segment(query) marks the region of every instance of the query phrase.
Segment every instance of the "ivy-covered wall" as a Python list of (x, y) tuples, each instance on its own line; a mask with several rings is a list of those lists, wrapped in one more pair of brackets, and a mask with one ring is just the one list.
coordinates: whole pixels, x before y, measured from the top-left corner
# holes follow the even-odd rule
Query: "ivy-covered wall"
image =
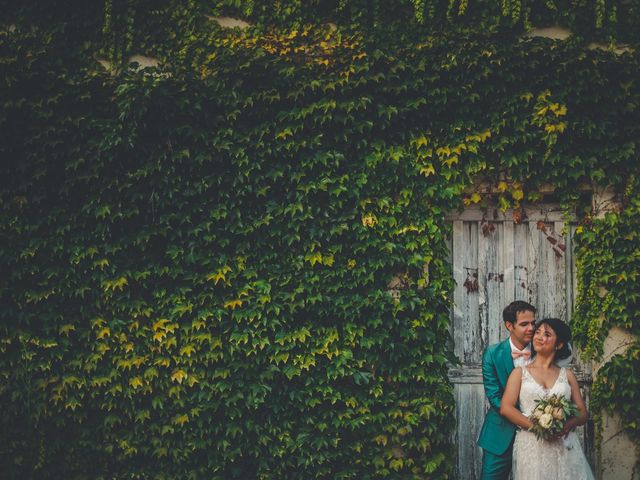
[[(0, 159), (0, 303), (0, 469), (10, 478), (447, 478), (454, 461), (450, 440), (454, 403), (446, 362), (452, 360), (448, 335), (451, 277), (447, 261), (445, 212), (462, 205), (494, 201), (468, 188), (480, 179), (495, 184), (502, 209), (539, 200), (538, 185), (552, 183), (560, 200), (582, 216), (582, 321), (576, 335), (591, 353), (611, 323), (637, 331), (637, 300), (629, 292), (638, 271), (635, 226), (640, 97), (637, 55), (588, 50), (583, 40), (521, 39), (511, 25), (423, 27), (405, 33), (379, 22), (326, 25), (306, 16), (273, 24), (256, 14), (256, 26), (244, 31), (222, 29), (203, 14), (220, 12), (193, 1), (160, 3), (112, 1), (97, 8), (78, 2), (58, 2), (53, 10), (15, 9), (0, 36)], [(625, 211), (592, 221), (576, 186), (582, 182), (626, 188)], [(632, 411), (637, 388), (628, 383), (612, 392), (601, 387), (601, 403)], [(615, 360), (601, 378), (621, 382), (637, 369), (637, 347), (626, 360)], [(587, 287), (604, 282), (612, 296), (607, 324), (597, 324), (602, 305)], [(161, 67), (139, 71), (122, 63), (133, 52), (159, 57)], [(365, 13), (356, 3), (341, 2), (340, 10), (310, 10), (322, 21), (347, 7)], [(115, 63), (109, 72), (96, 61), (104, 56)], [(401, 279), (399, 293), (387, 288), (393, 277)], [(616, 277), (609, 276), (615, 265), (628, 268)]]
[(589, 224), (589, 219), (579, 238), (578, 246), (580, 294), (577, 307), (577, 323), (574, 327), (574, 332), (587, 355), (600, 360), (604, 352), (603, 348), (607, 333), (613, 328), (618, 327), (631, 333), (636, 340), (623, 351), (617, 351), (598, 373), (593, 394), (592, 410), (597, 419), (602, 411), (619, 413), (623, 427), (636, 444), (640, 446), (640, 406), (638, 402), (640, 391), (640, 345), (637, 341), (640, 331), (640, 294), (637, 287), (640, 271), (640, 213), (639, 176), (633, 176), (622, 194), (622, 210), (610, 212)]

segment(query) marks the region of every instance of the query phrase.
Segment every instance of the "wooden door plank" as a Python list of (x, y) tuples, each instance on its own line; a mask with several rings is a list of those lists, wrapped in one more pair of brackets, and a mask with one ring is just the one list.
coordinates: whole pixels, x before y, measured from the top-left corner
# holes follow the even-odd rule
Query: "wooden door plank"
[(463, 310), (465, 307), (465, 299), (463, 294), (464, 288), (463, 284), (465, 280), (463, 264), (464, 263), (463, 230), (464, 226), (462, 221), (454, 221), (452, 231), (452, 241), (453, 251), (452, 255), (453, 267), (453, 275), (455, 282), (453, 312), (453, 327), (454, 353), (459, 360), (464, 360), (464, 351), (463, 353), (464, 339), (463, 335), (464, 329), (464, 319), (466, 316)]
[(491, 332), (488, 327), (490, 323), (487, 318), (492, 314), (488, 311), (488, 301), (489, 297), (487, 275), (488, 277), (488, 265), (490, 254), (489, 249), (492, 243), (492, 239), (487, 238), (491, 235), (485, 228), (487, 224), (482, 222), (478, 225), (477, 232), (478, 254), (478, 281), (479, 285), (478, 296), (478, 305), (479, 309), (478, 314), (478, 331), (480, 334), (479, 343), (477, 347), (482, 350), (473, 360), (475, 362), (480, 362), (482, 353), (487, 344), (491, 341)]
[(539, 262), (538, 257), (540, 242), (540, 234), (534, 222), (527, 223), (528, 231), (527, 239), (525, 243), (526, 252), (527, 278), (527, 297), (526, 301), (535, 306), (538, 310), (538, 318), (540, 315), (540, 311), (538, 297), (538, 286)]
[(514, 300), (529, 301), (530, 297), (529, 290), (528, 265), (528, 249), (530, 233), (528, 222), (522, 224), (513, 226), (514, 234), (514, 244), (513, 248), (514, 252)]
[(515, 300), (515, 243), (514, 230), (515, 224), (511, 221), (505, 221), (503, 224), (503, 239), (504, 239), (502, 247), (503, 253), (504, 287), (504, 294), (502, 299), (504, 304), (503, 307)]
[(463, 255), (464, 262), (463, 269), (463, 277), (471, 282), (476, 281), (478, 286), (474, 290), (463, 286), (462, 291), (464, 309), (463, 310), (464, 327), (462, 332), (463, 344), (463, 356), (464, 362), (474, 362), (478, 361), (478, 356), (483, 354), (477, 352), (478, 348), (477, 342), (481, 340), (479, 318), (480, 318), (479, 305), (479, 287), (480, 279), (478, 259), (478, 224), (475, 222), (465, 222), (463, 230), (463, 246), (464, 250)]
[(501, 318), (502, 302), (502, 285), (504, 277), (502, 262), (503, 223), (493, 223), (494, 227), (489, 234), (485, 237), (486, 261), (485, 275), (486, 291), (487, 317), (485, 320), (489, 334), (485, 347), (499, 341), (502, 336)]
[[(567, 322), (567, 307), (566, 284), (566, 262), (565, 253), (560, 253), (546, 245), (547, 249), (553, 253), (550, 257), (553, 261), (555, 285), (553, 291), (548, 292), (548, 296), (553, 296), (554, 312), (554, 316)], [(562, 234), (564, 227), (564, 222), (553, 222), (553, 229), (559, 237)], [(560, 242), (567, 242), (564, 238), (560, 237)]]
[(485, 412), (485, 398), (482, 386), (477, 384), (455, 384), (454, 391), (458, 407), (456, 417), (458, 427), (454, 441), (457, 447), (457, 456), (456, 479), (480, 479), (481, 470), (482, 450), (476, 445), (477, 437), (483, 421)]

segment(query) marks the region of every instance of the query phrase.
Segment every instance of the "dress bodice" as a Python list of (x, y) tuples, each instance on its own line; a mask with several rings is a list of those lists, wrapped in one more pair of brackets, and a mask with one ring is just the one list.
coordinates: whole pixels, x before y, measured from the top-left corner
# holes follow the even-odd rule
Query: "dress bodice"
[(536, 405), (536, 400), (546, 398), (554, 394), (561, 395), (571, 401), (571, 388), (567, 378), (566, 368), (562, 367), (557, 379), (554, 384), (550, 389), (546, 389), (536, 381), (526, 367), (520, 367), (522, 370), (522, 377), (520, 394), (519, 398), (520, 410), (527, 416), (533, 411)]
[[(580, 442), (575, 432), (570, 432), (564, 439), (548, 440), (538, 440), (533, 432), (521, 430), (516, 433), (513, 450), (513, 480), (594, 480), (593, 474), (581, 447)], [(571, 389), (567, 376), (566, 368), (562, 367), (557, 379), (551, 388), (547, 389), (538, 384), (526, 367), (522, 367), (522, 376), (519, 400), (520, 409), (524, 415), (530, 415), (536, 406), (536, 400), (549, 397), (554, 394), (560, 395), (571, 401)]]

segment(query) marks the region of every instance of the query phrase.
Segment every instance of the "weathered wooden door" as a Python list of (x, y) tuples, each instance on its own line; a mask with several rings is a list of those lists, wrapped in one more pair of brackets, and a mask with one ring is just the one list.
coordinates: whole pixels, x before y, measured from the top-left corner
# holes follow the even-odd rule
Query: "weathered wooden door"
[[(565, 224), (560, 209), (552, 204), (526, 209), (519, 223), (514, 222), (513, 213), (490, 210), (488, 214), (472, 207), (452, 217), (451, 259), (456, 286), (452, 311), (452, 334), (456, 356), (462, 363), (461, 367), (450, 369), (450, 377), (454, 385), (457, 411), (457, 429), (453, 439), (457, 449), (456, 479), (471, 480), (480, 477), (482, 453), (476, 442), (488, 404), (483, 390), (481, 370), (482, 355), (485, 347), (506, 338), (508, 334), (502, 323), (502, 309), (513, 300), (525, 300), (537, 308), (537, 318), (555, 316), (570, 323), (576, 285), (574, 260), (572, 254), (571, 240), (575, 227)], [(588, 402), (590, 371), (581, 365), (575, 355), (571, 365), (581, 382), (583, 394)], [(579, 433), (589, 459), (591, 448), (590, 429), (583, 427)]]

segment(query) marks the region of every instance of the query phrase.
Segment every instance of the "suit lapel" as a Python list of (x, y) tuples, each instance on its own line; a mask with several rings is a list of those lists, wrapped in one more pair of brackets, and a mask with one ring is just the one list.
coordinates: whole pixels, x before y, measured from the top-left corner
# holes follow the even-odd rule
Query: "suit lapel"
[(508, 338), (502, 342), (499, 348), (499, 355), (502, 368), (503, 378), (501, 379), (504, 385), (506, 385), (507, 380), (510, 374), (514, 368), (513, 359), (511, 355), (511, 348), (510, 343)]

